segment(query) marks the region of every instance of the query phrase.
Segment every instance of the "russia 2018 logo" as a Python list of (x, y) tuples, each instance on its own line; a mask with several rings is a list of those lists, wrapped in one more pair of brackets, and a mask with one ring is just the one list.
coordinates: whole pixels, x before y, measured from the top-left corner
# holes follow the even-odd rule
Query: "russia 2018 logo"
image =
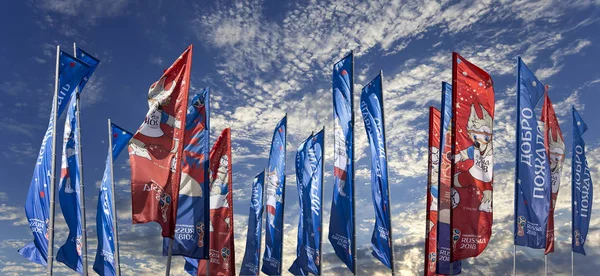
[(197, 222), (195, 228), (198, 238), (198, 239), (197, 243), (198, 247), (203, 247), (204, 231), (204, 224), (201, 222)]
[(526, 220), (524, 216), (519, 216), (518, 219), (518, 236), (524, 236), (524, 228), (526, 224)]

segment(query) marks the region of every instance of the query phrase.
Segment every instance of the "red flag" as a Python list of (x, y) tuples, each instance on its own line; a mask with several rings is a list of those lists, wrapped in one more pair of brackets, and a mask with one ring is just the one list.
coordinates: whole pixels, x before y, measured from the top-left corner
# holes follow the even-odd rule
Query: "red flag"
[(149, 110), (143, 123), (133, 137), (128, 147), (129, 151), (131, 168), (132, 211), (133, 224), (157, 221), (162, 227), (162, 236), (173, 238), (174, 234), (181, 169), (181, 160), (183, 145), (184, 131), (181, 127), (185, 124), (192, 59), (192, 45), (190, 45), (174, 63), (166, 70), (158, 81), (151, 85), (148, 94)]
[(494, 112), (494, 95), (493, 82), (488, 73), (467, 61), (457, 53), (453, 53), (453, 98), (453, 115), (452, 119), (454, 127), (452, 139), (454, 164), (452, 168), (452, 210), (451, 214), (452, 246), (451, 260), (455, 261), (478, 256), (486, 247), (490, 239), (493, 219), (492, 207), (493, 175), (493, 149), (492, 136)]
[[(210, 248), (209, 252), (210, 264), (210, 275), (226, 276), (235, 275), (235, 263), (233, 212), (232, 189), (232, 173), (230, 129), (226, 127), (212, 148), (210, 155), (210, 224)], [(198, 264), (198, 271), (197, 275), (206, 275), (206, 260), (200, 260)]]
[(560, 184), (560, 180), (565, 154), (565, 146), (560, 127), (547, 91), (547, 86), (542, 111), (541, 119), (544, 123), (545, 127), (545, 143), (550, 165), (552, 189), (552, 199), (549, 212), (547, 233), (546, 242), (545, 255), (554, 251), (554, 211)]
[(440, 111), (434, 107), (430, 107), (429, 120), (429, 140), (428, 145), (429, 155), (428, 170), (427, 193), (426, 218), (426, 232), (424, 272), (424, 276), (432, 275), (436, 275), (437, 249), (436, 251), (437, 241), (438, 203), (439, 161), (440, 135), (440, 122), (441, 118)]

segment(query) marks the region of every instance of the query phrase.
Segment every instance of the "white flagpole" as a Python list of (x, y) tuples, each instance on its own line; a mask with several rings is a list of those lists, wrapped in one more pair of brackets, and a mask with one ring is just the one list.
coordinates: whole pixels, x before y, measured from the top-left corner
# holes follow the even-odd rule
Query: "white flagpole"
[(58, 87), (60, 54), (60, 46), (57, 46), (56, 51), (56, 61), (55, 84), (55, 88), (53, 100), (53, 119), (52, 140), (52, 159), (51, 163), (50, 196), (50, 217), (49, 226), (47, 230), (49, 233), (48, 249), (47, 274), (52, 275), (53, 264), (54, 234), (55, 205), (55, 192), (56, 148), (56, 129), (58, 109), (58, 104), (57, 100), (58, 92)]
[[(389, 182), (387, 188), (388, 199), (388, 203), (390, 206), (390, 210), (388, 210), (388, 219), (390, 226), (389, 233), (391, 256), (390, 261), (392, 276), (396, 275), (395, 274), (394, 255), (394, 245), (392, 231), (391, 205), (391, 196), (389, 190)], [(382, 126), (385, 131), (385, 123), (384, 102), (384, 98), (383, 73), (381, 69), (380, 71), (381, 90), (382, 96), (382, 100), (381, 98), (382, 104), (381, 109), (382, 115)], [(387, 143), (384, 143), (384, 150), (387, 159)], [(387, 174), (386, 170), (386, 179), (389, 179)], [(385, 140), (385, 133), (383, 133), (384, 137)]]
[(108, 119), (108, 130), (109, 138), (108, 136), (109, 152), (109, 161), (111, 182), (112, 198), (112, 210), (113, 222), (114, 244), (116, 256), (117, 257), (113, 256), (115, 264), (115, 268), (116, 276), (120, 276), (120, 264), (119, 243), (118, 235), (117, 218), (117, 213), (115, 201), (116, 199), (114, 177), (113, 168), (114, 170), (113, 163), (113, 156), (112, 149), (113, 147), (112, 142), (112, 138), (113, 134), (112, 133), (111, 121), (112, 120)]
[(549, 275), (548, 274), (548, 257), (547, 255), (543, 256), (545, 257), (545, 276)]
[(513, 245), (513, 276), (516, 276), (516, 245)]
[(354, 130), (355, 126), (354, 109), (354, 58), (353, 51), (351, 51), (352, 57), (352, 83), (350, 89), (351, 113), (352, 139), (352, 160), (349, 161), (352, 162), (352, 172), (351, 170), (352, 178), (352, 216), (353, 220), (352, 239), (352, 247), (351, 251), (353, 260), (353, 265), (354, 275), (357, 276), (357, 266), (356, 243), (356, 214), (355, 181), (355, 176), (354, 169), (355, 161), (354, 163), (355, 153), (355, 139)]
[(574, 274), (574, 254), (572, 250), (571, 253), (571, 259), (572, 263), (571, 268), (571, 276), (575, 275)]

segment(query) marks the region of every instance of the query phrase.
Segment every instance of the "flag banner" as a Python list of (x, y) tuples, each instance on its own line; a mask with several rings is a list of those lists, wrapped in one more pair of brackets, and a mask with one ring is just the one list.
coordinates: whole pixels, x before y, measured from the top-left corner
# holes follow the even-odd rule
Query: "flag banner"
[[(437, 236), (436, 273), (442, 275), (449, 275), (450, 271), (451, 229), (450, 225), (451, 197), (451, 173), (452, 159), (449, 157), (452, 151), (452, 140), (451, 142), (452, 132), (451, 124), (452, 118), (452, 87), (450, 83), (442, 82), (442, 96), (441, 105), (442, 109), (440, 113), (441, 129), (445, 132), (440, 138), (440, 145), (444, 145), (439, 153), (438, 188), (438, 213)], [(461, 273), (461, 261), (453, 261), (453, 275), (457, 275)]]
[(55, 173), (51, 171), (52, 167), (52, 149), (55, 138), (53, 134), (55, 126), (54, 119), (59, 117), (69, 101), (73, 92), (90, 69), (88, 65), (64, 52), (59, 52), (58, 81), (58, 93), (56, 98), (53, 98), (53, 105), (48, 126), (43, 139), (35, 165), (32, 179), (25, 203), (25, 211), (34, 240), (19, 250), (20, 254), (29, 260), (44, 266), (47, 265), (48, 244), (49, 234), (48, 230), (50, 219), (50, 191), (51, 179)]
[(353, 199), (354, 189), (353, 176), (354, 172), (353, 155), (353, 107), (352, 94), (354, 85), (353, 74), (353, 55), (351, 54), (333, 66), (333, 72), (332, 81), (333, 85), (334, 151), (334, 182), (333, 197), (330, 218), (328, 238), (336, 254), (346, 265), (354, 274), (354, 230)]
[(490, 239), (493, 219), (492, 207), (493, 159), (493, 146), (492, 139), (494, 108), (494, 97), (493, 82), (488, 73), (467, 61), (457, 53), (453, 53), (453, 98), (453, 113), (452, 120), (455, 127), (452, 138), (453, 142), (452, 156), (454, 160), (451, 195), (452, 201), (451, 223), (452, 235), (452, 248), (451, 261), (460, 260), (478, 256), (486, 247)]
[(82, 93), (81, 92), (95, 71), (100, 62), (98, 59), (79, 48), (77, 46), (76, 48), (76, 57), (82, 61), (90, 66), (88, 73), (87, 73), (79, 84), (78, 89), (79, 93)]
[(143, 123), (130, 141), (128, 148), (131, 166), (132, 216), (134, 224), (154, 221), (161, 225), (163, 237), (173, 238), (175, 233), (175, 223), (177, 211), (181, 171), (181, 166), (184, 132), (181, 128), (182, 124), (186, 122), (186, 116), (192, 59), (192, 45), (190, 45), (172, 65), (166, 70), (158, 81), (151, 85), (148, 94), (149, 110)]
[(210, 261), (202, 260), (198, 261), (198, 272), (203, 275), (206, 270), (206, 266), (209, 261), (210, 265), (209, 270), (211, 275), (235, 275), (235, 262), (233, 206), (232, 189), (232, 170), (231, 147), (231, 141), (230, 128), (225, 128), (212, 148), (210, 155), (210, 224), (210, 240), (209, 245), (210, 249), (209, 254)]
[(586, 255), (584, 248), (589, 228), (592, 210), (593, 196), (593, 186), (590, 172), (585, 153), (585, 142), (582, 136), (588, 129), (586, 124), (581, 117), (577, 110), (573, 106), (572, 110), (573, 122), (573, 139), (572, 162), (572, 251), (581, 254)]
[(429, 152), (427, 189), (426, 196), (426, 233), (425, 250), (424, 275), (436, 275), (437, 249), (437, 233), (438, 211), (438, 201), (439, 197), (438, 188), (439, 161), (440, 137), (440, 122), (441, 118), (440, 111), (434, 107), (430, 107), (429, 120), (429, 131), (428, 148)]
[(252, 192), (250, 206), (246, 245), (245, 252), (240, 270), (240, 275), (259, 275), (260, 254), (261, 246), (262, 221), (263, 211), (263, 196), (265, 176), (265, 172), (263, 171), (255, 177), (252, 186)]
[(545, 255), (554, 251), (554, 212), (560, 185), (560, 181), (563, 165), (565, 158), (565, 145), (560, 127), (551, 101), (548, 95), (548, 89), (546, 85), (546, 89), (542, 111), (541, 119), (544, 123), (545, 137), (544, 141), (545, 141), (551, 176), (552, 192), (552, 199), (548, 219), (548, 224), (546, 238)]
[(324, 148), (324, 130), (306, 139), (298, 149), (296, 160), (296, 167), (297, 185), (299, 197), (300, 211), (298, 230), (297, 257), (288, 271), (295, 275), (309, 275), (309, 273), (316, 275), (321, 275), (320, 267), (322, 228), (322, 184)]
[(281, 275), (281, 269), (283, 233), (283, 217), (285, 190), (285, 163), (287, 115), (277, 125), (273, 135), (269, 158), (269, 162), (267, 170), (266, 191), (266, 228), (265, 249), (261, 271), (268, 275)]
[(519, 56), (518, 63), (517, 106), (518, 110), (517, 119), (517, 140), (515, 197), (514, 234), (514, 244), (534, 248), (546, 248), (546, 235), (551, 195), (551, 179), (545, 142), (545, 135), (544, 126), (537, 119), (535, 108), (540, 99), (544, 96), (545, 87), (534, 75)]
[(96, 228), (98, 240), (98, 246), (94, 263), (93, 268), (95, 272), (102, 276), (107, 275), (116, 275), (117, 268), (115, 262), (116, 255), (115, 246), (115, 236), (118, 234), (116, 229), (113, 228), (113, 222), (119, 218), (113, 218), (113, 208), (112, 204), (113, 200), (112, 174), (111, 159), (115, 160), (119, 155), (122, 150), (126, 147), (133, 134), (132, 134), (116, 125), (111, 123), (112, 135), (112, 147), (109, 151), (106, 162), (105, 169), (99, 191), (96, 220)]
[(206, 273), (198, 273), (198, 264), (199, 260), (194, 258), (186, 257), (184, 256), (185, 263), (184, 266), (184, 271), (193, 276), (199, 275), (203, 275)]
[[(208, 165), (210, 132), (209, 127), (209, 89), (207, 88), (194, 97), (188, 107), (185, 128), (181, 180), (180, 185), (177, 218), (175, 229), (175, 236), (172, 246), (172, 255), (182, 255), (197, 259), (208, 259), (208, 237), (209, 226), (208, 199), (203, 196), (208, 194), (209, 178), (209, 172)], [(163, 255), (168, 256), (169, 238), (163, 238)]]
[(375, 211), (375, 223), (371, 241), (373, 250), (371, 254), (391, 269), (392, 250), (390, 212), (387, 166), (387, 157), (385, 147), (385, 128), (383, 122), (382, 75), (380, 74), (362, 89), (360, 101), (360, 109), (364, 120), (365, 128), (368, 137), (371, 153), (371, 181), (373, 202)]

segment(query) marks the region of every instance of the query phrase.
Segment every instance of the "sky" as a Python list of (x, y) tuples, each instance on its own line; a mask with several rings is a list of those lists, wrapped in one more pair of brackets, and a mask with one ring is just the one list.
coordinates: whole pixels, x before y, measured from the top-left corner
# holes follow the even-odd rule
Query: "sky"
[[(467, 260), (462, 272), (466, 275), (510, 275), (512, 271), (514, 164), (516, 120), (516, 57), (520, 55), (537, 77), (547, 85), (565, 138), (567, 153), (556, 210), (556, 253), (549, 255), (549, 275), (570, 275), (570, 175), (572, 131), (571, 106), (576, 106), (590, 129), (584, 136), (592, 179), (600, 182), (600, 109), (593, 105), (600, 101), (600, 50), (600, 1), (491, 1), (408, 1), (390, 0), (282, 1), (269, 0), (211, 1), (110, 0), (98, 1), (68, 0), (30, 0), (5, 2), (0, 12), (0, 65), (0, 220), (0, 275), (44, 273), (46, 268), (29, 262), (16, 252), (32, 239), (23, 208), (41, 140), (47, 126), (53, 92), (56, 45), (71, 53), (73, 42), (102, 61), (82, 94), (81, 127), (90, 272), (97, 246), (95, 218), (98, 191), (107, 151), (107, 119), (133, 132), (140, 126), (147, 111), (147, 89), (190, 43), (194, 45), (190, 96), (209, 85), (211, 90), (211, 134), (213, 143), (223, 128), (232, 128), (234, 218), (237, 272), (244, 253), (252, 178), (266, 167), (274, 125), (288, 113), (287, 176), (284, 227), (284, 274), (295, 258), (299, 208), (294, 167), (295, 148), (313, 131), (326, 127), (326, 145), (333, 145), (331, 73), (333, 64), (351, 51), (355, 54), (355, 104), (363, 86), (383, 70), (389, 177), (396, 266), (399, 275), (422, 275), (424, 257), (428, 106), (440, 106), (442, 81), (451, 81), (451, 54), (454, 50), (492, 75), (497, 98), (494, 128), (495, 164), (493, 237), (481, 256)], [(122, 272), (127, 275), (151, 275), (164, 273), (166, 257), (161, 256), (161, 232), (157, 224), (132, 225), (128, 158), (125, 152), (115, 161), (116, 192)], [(359, 110), (355, 109), (358, 275), (386, 275), (390, 272), (370, 255), (370, 241), (374, 219), (371, 196), (368, 142)], [(594, 275), (600, 268), (600, 215), (594, 211), (586, 245), (587, 256), (575, 255), (576, 275)], [(518, 274), (543, 274), (543, 250), (517, 249)], [(323, 208), (325, 237), (327, 237), (333, 182), (333, 146), (326, 148)], [(325, 238), (323, 242), (323, 271), (325, 275), (350, 274)], [(68, 230), (57, 205), (55, 252), (64, 242)], [(182, 258), (174, 257), (172, 275), (184, 275)], [(61, 263), (54, 263), (57, 276), (75, 274)], [(600, 196), (596, 196), (593, 206), (600, 206)], [(62, 135), (63, 115), (57, 133)]]

